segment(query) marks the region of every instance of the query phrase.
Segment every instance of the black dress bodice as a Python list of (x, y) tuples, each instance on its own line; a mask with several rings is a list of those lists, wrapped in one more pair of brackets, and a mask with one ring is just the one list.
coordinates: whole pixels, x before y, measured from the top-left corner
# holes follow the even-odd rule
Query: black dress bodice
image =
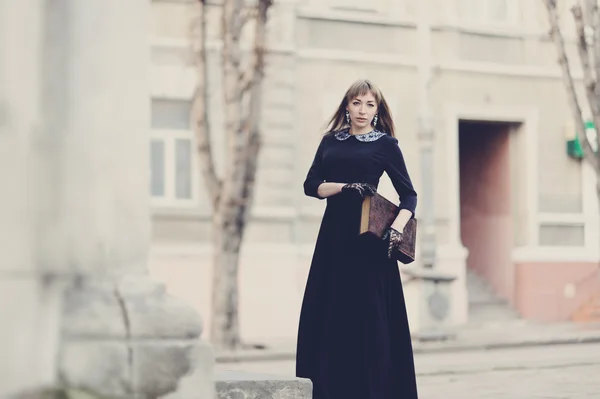
[(374, 131), (360, 135), (350, 135), (347, 130), (326, 134), (321, 141), (304, 183), (305, 194), (316, 198), (320, 198), (317, 192), (319, 185), (324, 182), (349, 183), (368, 183), (377, 187), (383, 172), (387, 173), (399, 196), (400, 208), (410, 210), (414, 215), (417, 202), (417, 196), (409, 176), (403, 155), (399, 146), (397, 139), (382, 132)]

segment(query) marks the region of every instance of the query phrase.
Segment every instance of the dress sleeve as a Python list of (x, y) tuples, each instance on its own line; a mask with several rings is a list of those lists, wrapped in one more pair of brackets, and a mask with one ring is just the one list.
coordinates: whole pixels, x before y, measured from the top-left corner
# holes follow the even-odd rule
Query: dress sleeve
[(417, 195), (409, 175), (407, 169), (403, 155), (396, 138), (393, 138), (387, 146), (387, 152), (385, 170), (399, 196), (400, 203), (399, 208), (402, 209), (406, 209), (412, 212), (412, 216), (414, 219), (417, 202)]
[(324, 197), (320, 197), (317, 191), (319, 186), (325, 181), (323, 175), (322, 159), (324, 143), (325, 139), (322, 139), (318, 147), (314, 158), (311, 167), (310, 167), (304, 182), (304, 189), (305, 195), (317, 198), (318, 199), (324, 199)]

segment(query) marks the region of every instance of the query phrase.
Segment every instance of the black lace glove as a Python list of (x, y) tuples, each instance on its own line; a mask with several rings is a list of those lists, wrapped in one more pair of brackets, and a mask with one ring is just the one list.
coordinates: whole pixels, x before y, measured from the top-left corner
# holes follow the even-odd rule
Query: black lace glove
[(394, 251), (395, 250), (399, 249), (401, 243), (403, 239), (403, 233), (398, 231), (394, 228), (390, 227), (386, 233), (385, 238), (389, 240), (388, 243), (388, 258), (391, 259)]
[(376, 189), (373, 185), (366, 183), (348, 183), (342, 187), (342, 192), (345, 193), (351, 192), (359, 195), (362, 200), (366, 196), (372, 196), (376, 193)]

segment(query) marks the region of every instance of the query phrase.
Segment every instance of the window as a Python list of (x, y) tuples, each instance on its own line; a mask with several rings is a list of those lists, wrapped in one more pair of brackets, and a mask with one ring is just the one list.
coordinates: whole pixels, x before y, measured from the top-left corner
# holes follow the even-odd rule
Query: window
[(518, 8), (519, 3), (514, 0), (457, 0), (457, 4), (459, 20), (463, 22), (478, 24), (495, 25), (517, 24)]
[(152, 104), (151, 130), (149, 148), (150, 170), (150, 181), (149, 188), (153, 205), (162, 206), (193, 206), (198, 205), (198, 171), (195, 152), (195, 140), (190, 124), (191, 103), (189, 101), (153, 99)]

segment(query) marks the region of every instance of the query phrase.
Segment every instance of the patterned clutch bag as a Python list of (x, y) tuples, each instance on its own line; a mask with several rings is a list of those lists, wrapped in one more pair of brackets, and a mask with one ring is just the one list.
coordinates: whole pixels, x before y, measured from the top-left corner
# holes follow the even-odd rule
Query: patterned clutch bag
[[(371, 235), (385, 241), (387, 240), (386, 233), (398, 214), (399, 209), (396, 205), (377, 193), (373, 196), (368, 196), (363, 200), (361, 214), (360, 235)], [(417, 219), (411, 218), (407, 223), (404, 229), (403, 239), (398, 250), (394, 251), (392, 257), (404, 264), (409, 264), (415, 260), (415, 255), (417, 224)]]

